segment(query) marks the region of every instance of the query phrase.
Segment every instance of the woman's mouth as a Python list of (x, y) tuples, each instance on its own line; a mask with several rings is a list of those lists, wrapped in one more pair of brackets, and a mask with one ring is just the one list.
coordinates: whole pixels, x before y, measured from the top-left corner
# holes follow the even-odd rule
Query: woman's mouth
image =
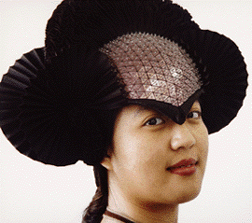
[(197, 161), (192, 158), (188, 159), (185, 159), (180, 161), (172, 166), (168, 167), (167, 169), (170, 173), (175, 174), (182, 176), (188, 176), (193, 174), (197, 171), (196, 170)]

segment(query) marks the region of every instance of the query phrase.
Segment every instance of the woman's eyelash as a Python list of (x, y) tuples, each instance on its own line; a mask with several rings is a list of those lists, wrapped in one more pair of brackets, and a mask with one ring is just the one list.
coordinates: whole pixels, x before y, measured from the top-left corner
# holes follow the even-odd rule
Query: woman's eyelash
[(189, 112), (189, 115), (188, 113), (187, 118), (197, 119), (201, 118), (201, 113), (202, 115), (201, 111), (191, 111), (193, 112)]
[(149, 125), (158, 125), (164, 122), (164, 120), (160, 118), (156, 117), (154, 118), (152, 118), (148, 120), (148, 121), (144, 124), (148, 126)]
[[(158, 117), (155, 117), (150, 119), (143, 125), (147, 126), (154, 125), (152, 126), (161, 124), (165, 121), (163, 119)], [(200, 119), (201, 117), (201, 111), (192, 111), (188, 113), (187, 118), (190, 119)]]

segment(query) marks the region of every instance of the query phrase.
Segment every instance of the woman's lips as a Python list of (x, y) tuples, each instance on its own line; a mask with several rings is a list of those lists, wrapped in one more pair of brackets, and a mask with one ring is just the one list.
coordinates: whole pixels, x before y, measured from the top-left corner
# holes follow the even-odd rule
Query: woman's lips
[(196, 171), (196, 167), (197, 161), (195, 159), (191, 158), (189, 159), (185, 159), (180, 161), (172, 166), (171, 166), (168, 168), (167, 169), (170, 173), (175, 174), (182, 176), (188, 176), (194, 174)]

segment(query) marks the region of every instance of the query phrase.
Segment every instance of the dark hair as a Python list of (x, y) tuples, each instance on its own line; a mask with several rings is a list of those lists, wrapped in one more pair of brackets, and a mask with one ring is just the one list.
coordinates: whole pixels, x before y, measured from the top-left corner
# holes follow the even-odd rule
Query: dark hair
[(100, 164), (94, 166), (94, 172), (97, 189), (95, 194), (91, 202), (84, 212), (83, 216), (82, 223), (97, 223), (101, 222), (103, 213), (104, 213), (108, 204), (108, 186), (107, 169), (105, 168)]
[[(85, 210), (83, 214), (83, 216), (82, 223), (97, 223), (101, 222), (103, 214), (105, 211), (107, 207), (108, 203), (108, 176), (107, 169), (104, 167), (99, 163), (95, 165), (94, 165), (93, 169), (95, 178), (95, 181), (97, 188), (92, 200), (89, 205)], [(108, 144), (109, 146), (106, 145), (105, 154), (107, 154), (108, 147), (109, 148), (111, 148), (112, 144), (113, 137), (114, 131), (114, 126), (116, 118), (123, 108), (123, 107), (110, 111), (103, 111), (102, 113), (102, 117), (106, 120), (109, 127), (107, 130), (107, 136)]]

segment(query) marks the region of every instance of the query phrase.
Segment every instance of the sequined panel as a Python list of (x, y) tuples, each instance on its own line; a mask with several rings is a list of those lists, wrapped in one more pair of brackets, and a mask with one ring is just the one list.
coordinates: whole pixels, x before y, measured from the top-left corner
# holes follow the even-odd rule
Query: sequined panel
[(196, 67), (189, 55), (179, 46), (174, 42), (162, 37), (145, 33), (134, 33), (130, 34), (124, 35), (105, 45), (99, 50), (108, 55), (113, 61), (117, 67), (119, 72), (119, 76), (125, 84), (125, 89), (128, 93), (128, 97), (131, 99), (149, 99), (169, 103), (176, 107), (180, 106), (194, 93), (201, 88), (200, 76)]

